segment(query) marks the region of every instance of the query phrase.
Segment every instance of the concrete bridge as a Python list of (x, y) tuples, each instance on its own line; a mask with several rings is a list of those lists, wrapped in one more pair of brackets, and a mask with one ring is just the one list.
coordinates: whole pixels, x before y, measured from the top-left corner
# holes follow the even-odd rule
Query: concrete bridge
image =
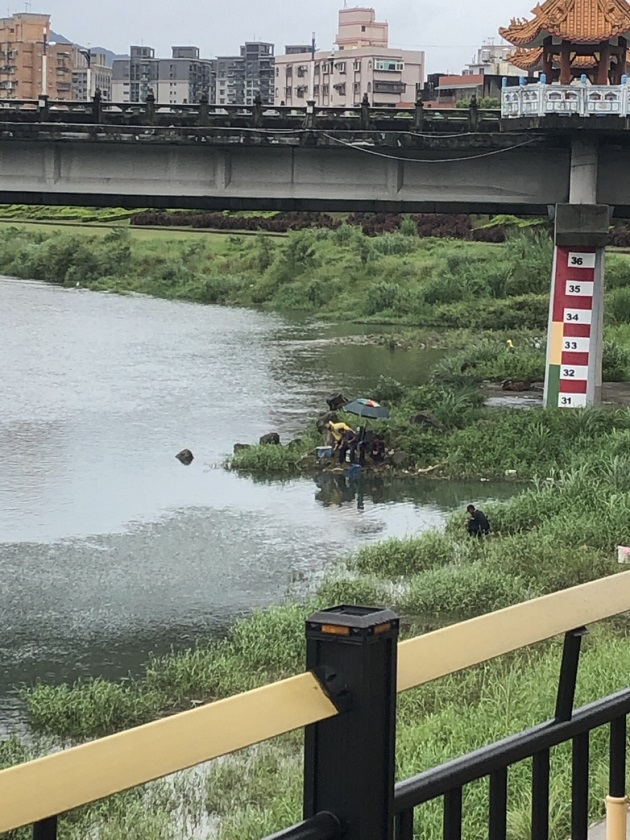
[(176, 108), (157, 106), (153, 99), (141, 106), (89, 103), (18, 102), (0, 110), (0, 203), (52, 204), (205, 209), (264, 209), (322, 211), (549, 214), (555, 221), (555, 253), (550, 310), (545, 398), (546, 407), (580, 408), (600, 402), (602, 379), (604, 253), (612, 213), (630, 219), (630, 99), (626, 84), (601, 89), (549, 86), (542, 84), (503, 89), (502, 111), (432, 111), (419, 105), (406, 112), (374, 110), (365, 102), (360, 108), (316, 110), (312, 102), (302, 109), (212, 107), (207, 103)]
[(529, 111), (523, 119), (501, 119), (499, 111), (466, 110), (434, 111), (417, 106), (410, 111), (394, 112), (368, 108), (319, 110), (312, 109), (214, 108), (206, 104), (161, 109), (152, 102), (139, 106), (92, 103), (51, 103), (45, 100), (0, 108), (0, 203), (16, 203), (196, 209), (500, 213), (545, 214), (550, 206), (570, 202), (573, 140), (587, 138), (598, 153), (597, 203), (613, 206), (618, 217), (630, 217), (630, 168), (628, 119), (604, 114), (597, 119), (552, 114), (540, 117)]

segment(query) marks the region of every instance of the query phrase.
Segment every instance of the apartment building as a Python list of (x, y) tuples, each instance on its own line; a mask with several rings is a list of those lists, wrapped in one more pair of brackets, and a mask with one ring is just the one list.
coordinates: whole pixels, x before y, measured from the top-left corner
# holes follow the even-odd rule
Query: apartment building
[(130, 46), (130, 58), (114, 59), (112, 67), (112, 102), (145, 102), (150, 91), (154, 89), (157, 78), (157, 63), (155, 59), (155, 51), (152, 47), (136, 46)]
[(98, 90), (103, 100), (108, 101), (112, 100), (112, 84), (113, 72), (112, 68), (108, 63), (108, 58), (106, 54), (97, 50), (84, 50), (75, 45), (72, 49), (72, 62), (73, 66), (72, 81), (74, 100), (85, 101), (92, 98)]
[(162, 59), (155, 57), (155, 51), (149, 47), (131, 46), (129, 59), (115, 59), (113, 64), (112, 99), (116, 102), (144, 102), (151, 90), (159, 104), (182, 104), (199, 102), (202, 95), (207, 94), (212, 102), (214, 98), (215, 61), (201, 58), (199, 48), (191, 46), (173, 46), (171, 58)]
[(19, 13), (0, 19), (0, 99), (27, 99), (34, 100), (46, 93), (51, 99), (68, 100), (73, 98), (72, 81), (72, 47), (67, 44), (58, 44), (51, 41), (50, 16), (45, 14)]
[(213, 60), (201, 59), (199, 48), (191, 46), (183, 47), (173, 46), (171, 59), (158, 59), (157, 76), (155, 91), (156, 98), (159, 103), (172, 104), (198, 103), (205, 93), (213, 99), (215, 68)]
[(241, 46), (239, 55), (218, 57), (216, 61), (216, 85), (215, 100), (216, 104), (235, 105), (251, 105), (256, 95), (260, 94), (263, 104), (274, 104), (274, 43), (258, 42), (247, 42)]
[(275, 73), (274, 100), (277, 105), (304, 105), (310, 98), (320, 107), (349, 107), (359, 105), (366, 93), (372, 105), (382, 107), (398, 107), (415, 102), (417, 93), (424, 81), (425, 56), (423, 51), (401, 50), (389, 47), (388, 23), (377, 21), (374, 8), (340, 9), (338, 32), (333, 50), (312, 52), (309, 48), (299, 54), (300, 45), (286, 46), (284, 55), (275, 57)]

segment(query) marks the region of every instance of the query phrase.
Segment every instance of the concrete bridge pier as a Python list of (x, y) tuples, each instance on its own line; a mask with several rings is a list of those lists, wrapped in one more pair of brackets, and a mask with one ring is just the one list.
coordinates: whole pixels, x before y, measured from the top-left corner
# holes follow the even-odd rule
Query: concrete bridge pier
[(548, 329), (548, 342), (544, 400), (546, 408), (580, 408), (601, 402), (602, 375), (605, 247), (609, 231), (610, 209), (608, 205), (597, 204), (598, 162), (598, 141), (574, 138), (572, 142), (569, 199), (569, 204), (556, 204), (554, 210), (554, 253)]

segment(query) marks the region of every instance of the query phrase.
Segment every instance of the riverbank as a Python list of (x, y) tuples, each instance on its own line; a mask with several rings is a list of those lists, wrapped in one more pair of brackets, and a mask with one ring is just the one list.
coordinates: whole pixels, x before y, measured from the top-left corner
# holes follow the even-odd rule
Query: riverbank
[(368, 237), (358, 228), (345, 225), (335, 230), (317, 229), (294, 232), (282, 240), (260, 235), (250, 238), (238, 235), (180, 241), (167, 233), (156, 232), (156, 240), (136, 241), (127, 227), (117, 227), (102, 237), (45, 229), (35, 232), (18, 226), (0, 229), (0, 271), (18, 277), (117, 292), (135, 292), (173, 299), (267, 308), (274, 311), (297, 310), (334, 319), (405, 323), (446, 328), (500, 329), (545, 328), (547, 313), (547, 295), (551, 250), (549, 237), (518, 234), (505, 245), (419, 238), (416, 234), (397, 233)]
[[(530, 483), (510, 503), (485, 507), (495, 534), (485, 542), (469, 541), (463, 529), (463, 506), (446, 528), (416, 538), (389, 540), (350, 552), (332, 567), (330, 558), (344, 551), (329, 540), (343, 520), (330, 516), (317, 522), (317, 539), (305, 546), (305, 522), (292, 519), (286, 537), (306, 555), (321, 552), (317, 574), (296, 562), (300, 580), (283, 604), (234, 623), (222, 639), (201, 643), (187, 651), (152, 658), (138, 676), (124, 680), (88, 679), (53, 685), (40, 684), (25, 693), (32, 727), (55, 740), (91, 738), (301, 671), (304, 664), (303, 621), (311, 609), (340, 602), (383, 603), (402, 613), (407, 635), (617, 571), (616, 546), (630, 540), (630, 422), (627, 412), (598, 410), (573, 413), (492, 411), (482, 406), (478, 379), (518, 362), (526, 373), (541, 365), (540, 330), (515, 332), (506, 328), (470, 358), (475, 341), (466, 339), (462, 358), (447, 359), (429, 384), (415, 389), (385, 380), (376, 395), (394, 411), (385, 429), (420, 464), (445, 456), (449, 475), (491, 476), (513, 469)], [(89, 333), (79, 342), (66, 321), (53, 348), (70, 356), (68, 371), (75, 372), (83, 356), (91, 352), (102, 366), (88, 369), (72, 392), (90, 394), (93, 426), (79, 438), (65, 438), (47, 400), (47, 427), (36, 428), (39, 451), (84, 448), (80, 476), (97, 476), (92, 486), (81, 486), (81, 498), (122, 499), (125, 507), (156, 487), (185, 487), (182, 505), (190, 504), (189, 487), (196, 480), (205, 497), (215, 478), (204, 475), (203, 457), (187, 472), (172, 459), (170, 433), (180, 434), (197, 416), (199, 441), (213, 428), (240, 437), (243, 426), (235, 403), (210, 422), (194, 398), (201, 381), (211, 381), (216, 394), (231, 394), (234, 369), (248, 372), (239, 389), (257, 400), (251, 413), (282, 401), (267, 374), (279, 362), (251, 330), (240, 343), (201, 307), (183, 307), (175, 325), (172, 309), (147, 324), (147, 308), (160, 309), (164, 302), (56, 291), (64, 300), (58, 320), (73, 300), (98, 303), (93, 312), (73, 311), (72, 323)], [(271, 295), (257, 305), (278, 308), (284, 292), (334, 280), (335, 301), (309, 302), (311, 312), (368, 319), (404, 319), (400, 300), (423, 299), (421, 314), (457, 313), (464, 320), (495, 299), (511, 319), (532, 313), (514, 303), (521, 295), (493, 298), (468, 289), (461, 300), (427, 303), (427, 289), (439, 289), (447, 268), (455, 293), (466, 277), (475, 284), (494, 261), (502, 283), (508, 277), (503, 247), (456, 243), (423, 243), (402, 234), (367, 240), (372, 256), (363, 263), (355, 233), (345, 245), (328, 232), (321, 250), (316, 235), (294, 234), (267, 254), (272, 260), (263, 272), (248, 262), (266, 251), (265, 237), (246, 243), (229, 236), (220, 251), (160, 243), (139, 249), (117, 230), (103, 248), (90, 239), (24, 235), (0, 236), (1, 257), (60, 285), (118, 285), (117, 291), (148, 291), (159, 275), (161, 296), (182, 299), (220, 271), (243, 271), (242, 301), (268, 283)], [(101, 539), (86, 549), (85, 566), (96, 570), (96, 583), (73, 574), (81, 595), (102, 602), (109, 579), (116, 576), (129, 592), (153, 590), (154, 601), (128, 632), (136, 634), (180, 597), (188, 615), (202, 616), (224, 596), (227, 550), (243, 554), (235, 572), (252, 588), (268, 587), (267, 570), (279, 553), (279, 512), (296, 505), (295, 497), (264, 490), (242, 516), (228, 517), (228, 539), (219, 543), (215, 523), (218, 509), (237, 505), (251, 483), (218, 470), (231, 483), (222, 483), (216, 509), (195, 519), (177, 514), (180, 542), (170, 536), (147, 547), (145, 531), (124, 552), (127, 563), (114, 567)], [(199, 796), (191, 806), (193, 783), (149, 789), (63, 819), (63, 833), (74, 840), (96, 832), (107, 840), (205, 836), (182, 828), (182, 818), (201, 808), (207, 821), (219, 817), (218, 840), (255, 840), (299, 817), (299, 735), (212, 765), (206, 778), (193, 780)], [(397, 770), (399, 779), (552, 715), (561, 649), (550, 643), (437, 682), (400, 697)], [(624, 624), (612, 622), (588, 636), (580, 672), (578, 704), (627, 685), (629, 659)], [(553, 763), (553, 839), (562, 840), (570, 833), (564, 800), (571, 759), (562, 752)], [(526, 838), (529, 805), (523, 767), (510, 776), (510, 829), (515, 840)], [(591, 815), (600, 815), (607, 746), (595, 736), (592, 745)], [(105, 467), (137, 462), (146, 484), (132, 484), (128, 498), (110, 490)], [(368, 316), (362, 309), (375, 281), (396, 284), (395, 306)], [(488, 805), (484, 790), (467, 790), (465, 835), (481, 838), (479, 815)], [(91, 449), (105, 436), (134, 426), (142, 430), (136, 439), (121, 438), (90, 468)], [(156, 429), (155, 406), (171, 406), (174, 413), (155, 449), (148, 448)], [(437, 411), (444, 432), (409, 423), (411, 412)], [(138, 570), (138, 551), (175, 555), (177, 569), (163, 561)], [(441, 836), (440, 817), (430, 808), (422, 812), (422, 830), (430, 838)], [(131, 335), (122, 343), (120, 303), (134, 303)], [(120, 358), (112, 372), (111, 345), (95, 336), (111, 308), (108, 329)], [(0, 749), (0, 762), (13, 763), (26, 753), (13, 741)], [(168, 625), (169, 640), (190, 632), (182, 612)], [(145, 464), (159, 460), (167, 450), (173, 472), (157, 473)], [(114, 415), (101, 400), (108, 389), (117, 394)], [(213, 340), (220, 366), (209, 370), (208, 344)], [(36, 313), (25, 306), (8, 312), (24, 311), (30, 337)], [(126, 415), (129, 406), (146, 405), (150, 416)], [(255, 511), (271, 511), (259, 534)], [(72, 548), (65, 544), (53, 558), (58, 567)], [(145, 391), (147, 378), (161, 382), (159, 393)], [(384, 253), (409, 239), (407, 254)], [(195, 563), (181, 564), (185, 546), (196, 555)], [(52, 558), (46, 547), (41, 575), (44, 580)], [(26, 375), (14, 386), (20, 395), (31, 382)], [(204, 593), (181, 590), (185, 578)], [(507, 336), (515, 338), (515, 354), (505, 351)], [(129, 279), (118, 269), (117, 259), (131, 270)], [(67, 378), (56, 373), (55, 395)], [(120, 399), (115, 382), (130, 384)], [(449, 268), (448, 253), (462, 258)], [(232, 273), (224, 287), (234, 293)], [(20, 447), (31, 462), (33, 448)], [(51, 322), (49, 303), (40, 309)], [(61, 469), (53, 459), (50, 474)], [(95, 615), (103, 607), (92, 600)]]
[[(630, 461), (623, 455), (614, 463), (601, 464), (597, 452), (585, 453), (580, 467), (537, 484), (509, 502), (487, 508), (495, 535), (481, 543), (464, 537), (461, 514), (455, 515), (444, 533), (430, 532), (418, 538), (390, 541), (364, 548), (330, 570), (306, 600), (268, 609), (236, 624), (224, 640), (201, 645), (187, 653), (152, 659), (141, 678), (119, 683), (98, 680), (57, 687), (39, 686), (27, 693), (31, 724), (41, 732), (75, 738), (93, 737), (241, 691), (301, 671), (304, 660), (303, 621), (311, 610), (339, 602), (383, 603), (405, 615), (406, 636), (444, 623), (495, 609), (617, 571), (615, 545), (630, 538)], [(558, 642), (540, 645), (406, 693), (399, 698), (397, 774), (399, 779), (552, 716), (562, 647)], [(211, 766), (205, 785), (207, 811), (220, 818), (218, 837), (222, 840), (255, 840), (299, 818), (300, 737), (294, 735)], [(576, 703), (580, 704), (625, 686), (630, 658), (626, 624), (616, 621), (594, 629), (587, 639), (581, 664)], [(509, 817), (515, 839), (525, 837), (528, 808), (526, 768), (518, 768), (510, 778)], [(591, 743), (592, 777), (591, 814), (594, 819), (602, 813), (608, 743), (596, 736)], [(468, 791), (464, 830), (468, 838), (482, 837), (475, 814), (487, 806), (487, 791), (477, 786)], [(567, 797), (554, 796), (552, 839), (565, 837), (569, 818)], [(555, 757), (552, 788), (559, 794), (570, 777), (570, 756), (562, 751)], [(430, 807), (422, 810), (422, 828), (432, 838), (440, 828), (440, 815)]]

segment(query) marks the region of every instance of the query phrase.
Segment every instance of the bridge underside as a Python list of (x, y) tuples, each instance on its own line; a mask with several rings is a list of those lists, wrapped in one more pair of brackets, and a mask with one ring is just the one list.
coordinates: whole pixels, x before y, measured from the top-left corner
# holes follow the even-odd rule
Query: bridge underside
[[(563, 143), (553, 146), (527, 145), (509, 151), (503, 148), (511, 142), (503, 136), (499, 147), (473, 146), (446, 151), (363, 146), (363, 151), (336, 143), (314, 147), (280, 144), (263, 145), (198, 142), (192, 144), (147, 142), (142, 136), (135, 142), (89, 142), (82, 140), (29, 141), (4, 139), (0, 142), (0, 203), (198, 209), (327, 211), (545, 214), (548, 206), (569, 200), (570, 149)], [(630, 176), (630, 166), (621, 155), (611, 167), (617, 174), (608, 178), (604, 155), (601, 202), (610, 203), (609, 190), (619, 191), (618, 165)], [(630, 177), (622, 202), (630, 216)]]
[[(327, 137), (310, 146), (276, 140), (252, 142), (251, 138), (201, 135), (186, 137), (134, 130), (123, 139), (86, 133), (78, 136), (55, 129), (47, 138), (4, 129), (0, 135), (0, 203), (107, 206), (212, 210), (251, 210), (546, 214), (549, 207), (570, 201), (571, 141), (565, 134), (504, 134), (449, 138), (396, 135)], [(597, 203), (612, 206), (617, 217), (630, 218), (630, 157), (625, 136), (618, 135), (599, 140)]]

